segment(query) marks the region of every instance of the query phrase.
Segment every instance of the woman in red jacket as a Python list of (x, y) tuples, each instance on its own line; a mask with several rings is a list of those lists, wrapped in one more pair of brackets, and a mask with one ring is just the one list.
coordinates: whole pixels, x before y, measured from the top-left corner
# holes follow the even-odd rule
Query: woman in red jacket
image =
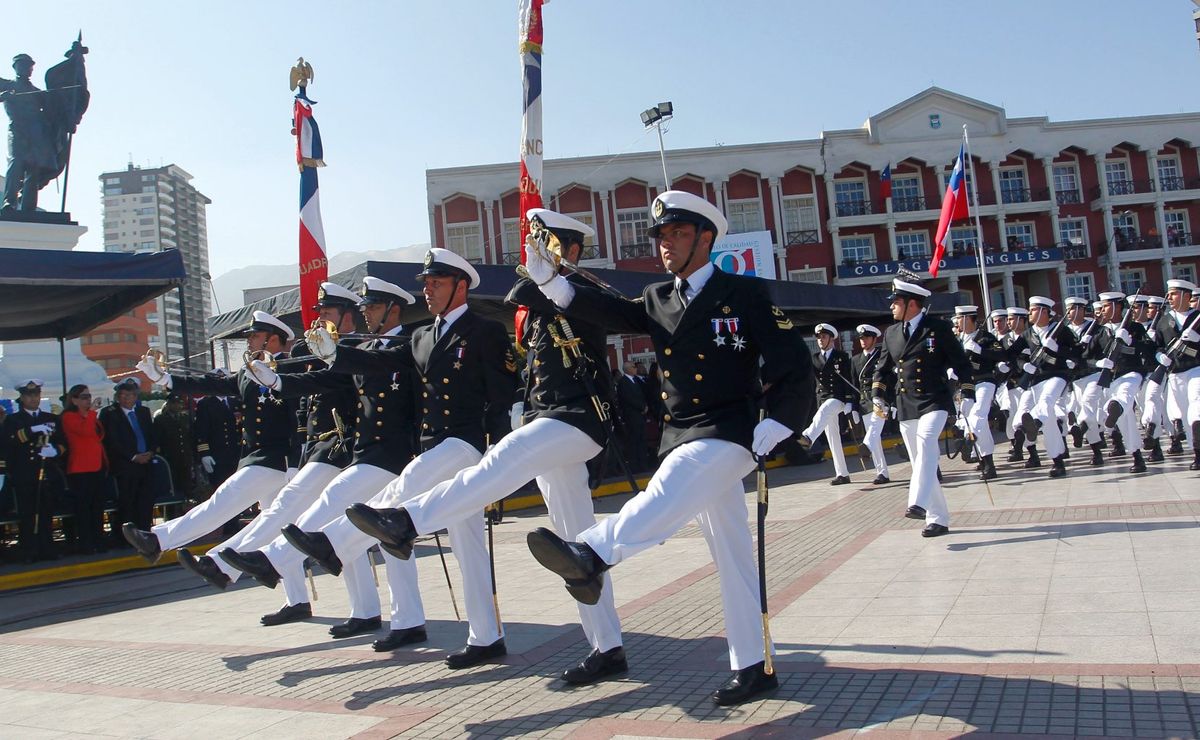
[(103, 537), (103, 514), (107, 496), (107, 463), (102, 442), (103, 429), (91, 404), (92, 397), (87, 386), (79, 384), (72, 387), (68, 392), (61, 422), (67, 448), (67, 473), (69, 492), (74, 508), (78, 548), (81, 553), (102, 552), (107, 549)]

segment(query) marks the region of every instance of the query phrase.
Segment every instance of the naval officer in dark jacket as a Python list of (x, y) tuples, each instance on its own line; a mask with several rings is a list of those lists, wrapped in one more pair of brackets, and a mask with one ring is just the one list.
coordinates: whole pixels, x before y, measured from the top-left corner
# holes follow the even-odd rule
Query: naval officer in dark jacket
[(871, 389), (875, 369), (880, 357), (879, 343), (882, 332), (873, 325), (864, 323), (857, 326), (856, 331), (861, 351), (851, 359), (853, 378), (859, 390), (857, 413), (861, 414), (864, 431), (864, 443), (870, 452), (877, 475), (872, 484), (877, 485), (890, 483), (889, 471), (882, 443), (882, 431), (888, 416), (880, 416), (870, 412), (873, 407)]
[(858, 394), (852, 379), (853, 371), (849, 354), (833, 346), (838, 332), (831, 324), (822, 323), (815, 326), (815, 335), (819, 350), (811, 356), (817, 383), (817, 411), (808, 427), (802, 431), (799, 441), (801, 447), (807, 450), (820, 435), (825, 436), (835, 466), (835, 477), (830, 481), (831, 485), (843, 485), (851, 482), (842, 444), (840, 429), (843, 414), (848, 417), (854, 412)]
[(886, 399), (893, 394), (903, 441), (913, 463), (906, 516), (927, 522), (921, 534), (926, 537), (941, 536), (949, 531), (949, 510), (938, 478), (939, 436), (955, 403), (946, 370), (953, 369), (959, 381), (964, 414), (969, 413), (974, 403), (973, 377), (970, 363), (949, 322), (926, 314), (924, 302), (932, 294), (912, 276), (892, 280), (891, 314), (896, 322), (884, 332), (882, 353), (872, 381), (874, 414), (885, 415), (888, 407)]
[[(527, 265), (531, 278), (566, 315), (600, 323), (610, 331), (649, 334), (663, 375), (664, 404), (661, 463), (647, 487), (617, 513), (579, 535), (578, 542), (567, 542), (542, 527), (529, 535), (529, 546), (540, 563), (566, 580), (568, 592), (583, 603), (595, 603), (603, 591), (603, 571), (665, 540), (694, 518), (699, 520), (720, 574), (732, 676), (712, 697), (718, 705), (740, 704), (777, 686), (777, 676), (767, 672), (753, 546), (749, 530), (742, 478), (755, 468), (754, 455), (766, 455), (799, 430), (804, 399), (811, 386), (811, 362), (805, 345), (785, 314), (772, 304), (763, 281), (717, 271), (710, 261), (711, 245), (727, 231), (726, 217), (706, 199), (681, 191), (665, 191), (653, 201), (650, 235), (656, 242), (664, 265), (676, 279), (649, 285), (636, 302), (575, 285), (556, 273), (547, 254), (527, 244)], [(759, 405), (765, 407), (766, 419), (759, 421)]]
[(53, 495), (46, 468), (57, 463), (57, 458), (66, 451), (58, 418), (53, 414), (39, 410), (43, 381), (31, 378), (20, 385), (17, 408), (3, 419), (1, 448), (5, 454), (0, 464), (0, 473), (6, 473), (8, 483), (15, 492), (18, 517), (18, 553), (25, 562), (54, 558), (52, 535)]

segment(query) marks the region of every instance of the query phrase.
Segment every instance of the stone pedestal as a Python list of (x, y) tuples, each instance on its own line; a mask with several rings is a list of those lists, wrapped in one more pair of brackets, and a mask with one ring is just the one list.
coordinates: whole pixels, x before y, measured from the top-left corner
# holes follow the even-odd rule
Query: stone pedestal
[(81, 236), (88, 231), (87, 227), (72, 222), (62, 223), (49, 223), (30, 221), (0, 219), (0, 248), (37, 249), (69, 251), (76, 247)]

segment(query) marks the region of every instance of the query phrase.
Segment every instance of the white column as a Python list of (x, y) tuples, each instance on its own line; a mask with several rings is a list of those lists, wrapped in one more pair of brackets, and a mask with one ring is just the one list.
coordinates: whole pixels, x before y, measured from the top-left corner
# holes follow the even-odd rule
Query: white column
[(1013, 274), (1011, 268), (1006, 268), (1002, 273), (1002, 277), (1005, 307), (1011, 307), (1016, 305), (1015, 292), (1013, 278)]
[(728, 201), (727, 190), (728, 178), (722, 178), (717, 181), (717, 190), (718, 208), (728, 217)]
[[(1061, 263), (1056, 266), (1056, 271), (1059, 287), (1060, 302), (1064, 299), (1067, 294), (1066, 277), (1066, 267), (1065, 263)], [(1065, 312), (1065, 306), (1063, 308)]]
[(443, 247), (445, 242), (443, 234), (439, 234), (435, 228), (436, 220), (435, 221), (436, 206), (430, 203), (428, 210), (430, 243), (432, 246)]
[(782, 208), (781, 177), (769, 177), (768, 182), (773, 211), (776, 242), (774, 248), (778, 280), (788, 280), (786, 245), (787, 236), (784, 227)]
[[(483, 260), (485, 264), (489, 262), (488, 255), (498, 251), (500, 256), (497, 260), (497, 264), (503, 264), (503, 258), (506, 245), (503, 244), (503, 227), (500, 228), (499, 234), (494, 234), (494, 205), (495, 201), (487, 201), (484, 207), (486, 224), (485, 231), (485, 255)], [(497, 243), (501, 244), (499, 250), (493, 250)]]
[(952, 295), (958, 292), (960, 288), (959, 283), (959, 276), (955, 274), (948, 275), (948, 290)]
[[(1115, 243), (1112, 207), (1104, 198), (1102, 212), (1105, 236), (1107, 241), (1108, 280), (1109, 286), (1120, 287), (1119, 272), (1119, 258)], [(1102, 185), (1106, 193), (1108, 185)]]
[[(890, 258), (892, 260), (899, 260), (898, 249), (896, 242), (896, 228), (894, 219), (889, 215), (886, 224), (889, 244), (888, 247)], [(883, 256), (877, 255), (881, 260)]]
[[(1005, 232), (1006, 225), (1005, 210), (1000, 186), (999, 167), (998, 161), (994, 166), (990, 162), (988, 164), (992, 179), (997, 208), (996, 217), (998, 233), (998, 237), (1000, 241), (1000, 247), (1002, 251), (1008, 251), (1008, 243), (1007, 236)], [(983, 251), (981, 243), (980, 248), (980, 253), (982, 256)]]
[(1052, 241), (1056, 246), (1060, 241), (1060, 230), (1059, 211), (1057, 203), (1057, 194), (1054, 186), (1053, 177), (1053, 156), (1042, 159), (1049, 195), (1049, 204), (1052, 226)]
[(610, 210), (609, 206), (611, 190), (604, 190), (600, 192), (601, 206), (601, 213), (606, 235), (608, 236), (605, 256), (610, 267), (614, 266), (619, 253), (618, 236), (618, 232), (610, 217)]

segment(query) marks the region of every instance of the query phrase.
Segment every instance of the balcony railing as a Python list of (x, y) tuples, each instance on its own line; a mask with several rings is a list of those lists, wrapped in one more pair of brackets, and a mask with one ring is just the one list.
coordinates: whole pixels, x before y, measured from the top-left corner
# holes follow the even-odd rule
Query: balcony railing
[(517, 252), (504, 252), (501, 258), (501, 264), (507, 266), (515, 266), (521, 263), (521, 253)]
[(868, 215), (873, 213), (872, 204), (866, 200), (850, 200), (836, 203), (835, 208), (837, 217), (844, 217), (864, 215)]
[(1194, 243), (1193, 236), (1190, 232), (1172, 231), (1169, 230), (1167, 234), (1167, 242), (1169, 247), (1179, 247), (1192, 246)]
[(899, 198), (893, 197), (892, 202), (893, 212), (908, 212), (924, 210), (928, 208), (925, 197), (901, 197)]
[(1082, 202), (1082, 198), (1080, 192), (1077, 190), (1056, 191), (1056, 200), (1059, 205), (1078, 204)]
[(584, 246), (580, 255), (580, 260), (600, 259), (602, 257), (599, 245), (594, 244), (590, 246)]
[(1157, 183), (1159, 191), (1168, 192), (1182, 190), (1186, 189), (1187, 184), (1185, 178), (1177, 176), (1172, 177), (1164, 177), (1158, 179)]
[[(1152, 180), (1136, 180), (1127, 179), (1123, 180), (1113, 180), (1108, 182), (1108, 193), (1112, 196), (1149, 193), (1155, 191), (1155, 182)], [(1097, 186), (1092, 189), (1092, 198), (1100, 198), (1103, 194), (1103, 186)]]
[(1077, 260), (1086, 259), (1091, 256), (1091, 250), (1088, 244), (1077, 244), (1067, 241), (1062, 241), (1058, 247), (1061, 248), (1065, 260)]
[(800, 245), (819, 244), (817, 229), (808, 230), (788, 231), (786, 234), (786, 241), (785, 246), (789, 247)]
[[(1155, 249), (1161, 249), (1162, 243), (1161, 237), (1157, 236), (1126, 235), (1119, 232), (1114, 236), (1113, 243), (1117, 252), (1122, 252)], [(1106, 239), (1098, 244), (1098, 248), (1102, 251), (1107, 250), (1108, 244)]]
[(1049, 199), (1049, 188), (1023, 188), (1021, 189), (1011, 188), (1001, 190), (1002, 201), (1006, 204), (1011, 204), (1044, 201)]
[(622, 260), (631, 259), (646, 258), (654, 256), (655, 252), (654, 245), (648, 242), (642, 242), (643, 243), (623, 244), (620, 248), (620, 256)]

